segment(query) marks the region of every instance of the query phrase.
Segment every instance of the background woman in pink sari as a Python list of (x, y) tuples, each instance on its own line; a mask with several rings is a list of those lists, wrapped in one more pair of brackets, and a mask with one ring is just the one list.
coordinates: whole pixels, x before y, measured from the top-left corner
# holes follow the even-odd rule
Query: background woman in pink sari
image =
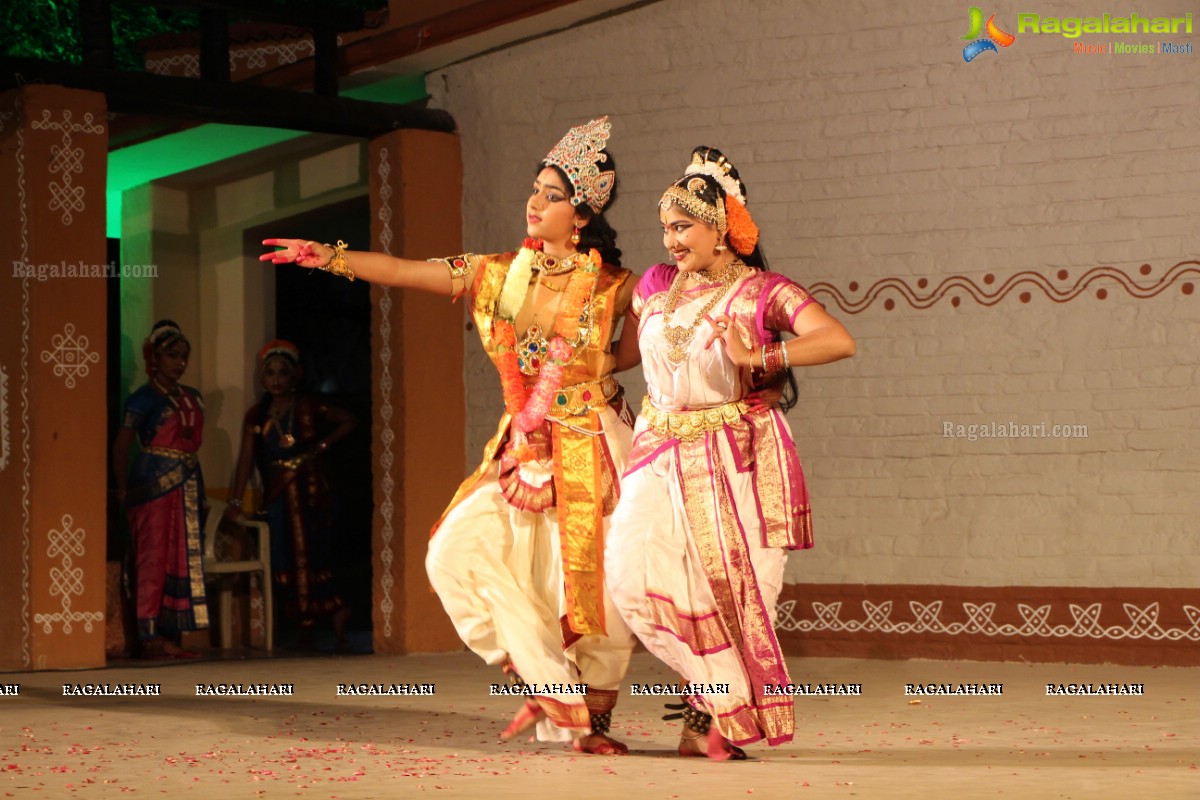
[[(190, 344), (175, 322), (165, 320), (157, 322), (142, 349), (150, 381), (128, 397), (123, 422), (114, 442), (113, 454), (118, 496), (127, 508), (135, 561), (136, 615), (142, 657), (194, 658), (197, 654), (179, 647), (179, 632), (209, 627), (202, 562), (204, 487), (197, 455), (202, 439), (204, 415), (202, 398), (197, 390), (179, 383), (190, 357)], [(142, 446), (130, 470), (128, 455), (135, 436)]]

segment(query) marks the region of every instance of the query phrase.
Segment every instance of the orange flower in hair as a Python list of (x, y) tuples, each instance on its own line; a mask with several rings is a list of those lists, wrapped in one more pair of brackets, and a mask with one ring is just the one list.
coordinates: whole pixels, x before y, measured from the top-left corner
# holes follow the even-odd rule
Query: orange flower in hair
[(724, 202), (726, 214), (727, 233), (729, 241), (735, 251), (740, 255), (747, 256), (753, 252), (759, 238), (759, 229), (744, 205), (733, 198), (727, 196)]

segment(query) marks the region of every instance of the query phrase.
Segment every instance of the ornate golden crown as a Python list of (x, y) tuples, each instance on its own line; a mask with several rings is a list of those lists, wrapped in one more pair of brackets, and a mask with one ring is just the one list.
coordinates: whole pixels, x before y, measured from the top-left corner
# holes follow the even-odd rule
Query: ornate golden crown
[(615, 182), (615, 171), (601, 171), (599, 164), (605, 163), (609, 158), (602, 152), (611, 133), (611, 124), (605, 116), (583, 125), (574, 127), (547, 153), (544, 163), (555, 166), (563, 171), (572, 184), (574, 192), (571, 202), (576, 206), (585, 201), (595, 213), (600, 213), (608, 202)]

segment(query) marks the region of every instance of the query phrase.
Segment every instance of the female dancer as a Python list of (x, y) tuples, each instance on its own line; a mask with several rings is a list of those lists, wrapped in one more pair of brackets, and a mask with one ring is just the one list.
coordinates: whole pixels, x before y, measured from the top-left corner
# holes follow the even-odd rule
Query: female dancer
[[(738, 746), (764, 738), (773, 745), (791, 740), (793, 728), (791, 699), (766, 695), (766, 687), (790, 682), (773, 627), (775, 603), (781, 588), (787, 550), (812, 547), (808, 499), (795, 448), (780, 410), (755, 411), (745, 401), (754, 375), (831, 362), (855, 353), (851, 335), (797, 284), (768, 270), (757, 245), (758, 231), (745, 207), (745, 188), (735, 168), (716, 149), (697, 147), (685, 174), (668, 189), (659, 204), (665, 245), (676, 264), (653, 266), (640, 280), (627, 324), (638, 324), (640, 350), (648, 387), (606, 552), (606, 574), (610, 593), (623, 618), (648, 648), (696, 690), (684, 696), (681, 756), (706, 754), (714, 759), (746, 758)], [(796, 336), (784, 344), (777, 333)]]
[[(176, 638), (183, 631), (208, 627), (208, 614), (202, 562), (204, 488), (197, 453), (201, 443), (204, 419), (203, 402), (198, 390), (179, 384), (190, 357), (190, 344), (174, 321), (164, 320), (156, 323), (143, 346), (143, 356), (150, 381), (127, 398), (123, 424), (113, 443), (113, 464), (118, 496), (127, 508), (135, 561), (136, 615), (142, 657), (196, 658), (198, 654), (180, 647)], [(129, 450), (136, 435), (142, 448), (129, 471)]]
[[(509, 739), (536, 725), (542, 739), (574, 738), (577, 751), (623, 755), (627, 748), (607, 735), (618, 686), (629, 660), (633, 640), (602, 590), (603, 533), (618, 496), (618, 479), (629, 444), (632, 418), (613, 376), (612, 331), (628, 306), (635, 282), (619, 264), (616, 235), (602, 214), (615, 198), (615, 164), (605, 148), (612, 126), (603, 118), (570, 130), (540, 164), (526, 208), (527, 238), (521, 250), (498, 255), (467, 254), (423, 263), (292, 239), (268, 239), (263, 243), (284, 248), (259, 258), (452, 297), (466, 295), (483, 344), (501, 375), (506, 411), (477, 471), (462, 484), (435, 530), (426, 562), (429, 577), (463, 642), (490, 664), (501, 666), (533, 695), (502, 735)], [(587, 683), (587, 696), (557, 693), (554, 687)]]
[(335, 530), (333, 489), (320, 460), (324, 452), (351, 432), (357, 422), (351, 413), (296, 391), (301, 374), (299, 348), (284, 339), (268, 342), (258, 354), (258, 374), (266, 395), (245, 414), (241, 448), (226, 519), (234, 523), (241, 514), (243, 494), (252, 468), (256, 465), (266, 485), (265, 505), (271, 533), (272, 580), (284, 591), (285, 612), (299, 623), (302, 644), (309, 643), (317, 618), (331, 617), (338, 649), (346, 647), (345, 631), (350, 609), (333, 584), (332, 562)]

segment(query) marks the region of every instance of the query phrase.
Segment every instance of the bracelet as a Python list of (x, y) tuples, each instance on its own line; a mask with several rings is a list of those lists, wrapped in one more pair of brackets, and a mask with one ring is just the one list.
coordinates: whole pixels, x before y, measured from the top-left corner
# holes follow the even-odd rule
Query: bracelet
[(233, 498), (228, 501), (226, 505), (241, 509), (243, 506), (243, 501), (239, 498)]
[(773, 342), (763, 346), (762, 356), (764, 372), (769, 373), (779, 372), (789, 367), (785, 349), (782, 342)]
[(786, 343), (780, 340), (780, 349), (783, 361), (783, 369), (788, 370), (791, 368), (789, 356), (786, 347)]
[(348, 246), (344, 241), (339, 239), (336, 246), (326, 243), (325, 246), (333, 249), (334, 253), (324, 267), (318, 268), (332, 274), (345, 277), (351, 281), (355, 281), (355, 275), (348, 265), (345, 251)]

